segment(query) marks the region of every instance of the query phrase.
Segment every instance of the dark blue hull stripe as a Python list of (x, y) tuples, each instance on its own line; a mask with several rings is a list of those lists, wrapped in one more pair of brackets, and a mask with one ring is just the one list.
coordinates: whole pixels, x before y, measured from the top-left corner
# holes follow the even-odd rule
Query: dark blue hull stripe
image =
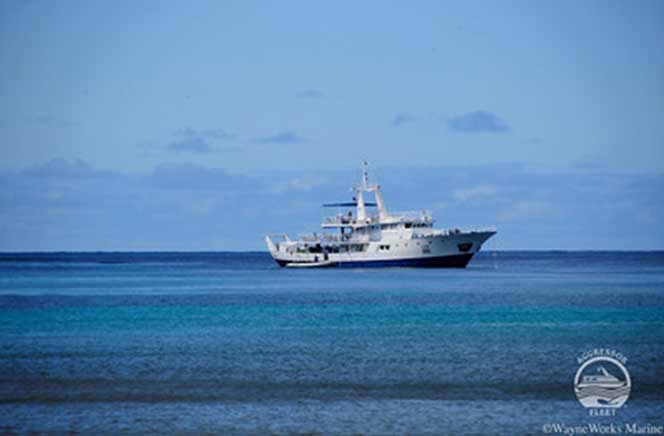
[[(417, 267), (440, 268), (464, 268), (472, 258), (473, 253), (464, 253), (464, 254), (435, 257), (385, 260), (359, 261), (352, 261), (338, 262), (336, 266), (342, 268), (359, 268), (388, 267)], [(286, 266), (289, 262), (281, 260), (277, 260), (280, 266)]]

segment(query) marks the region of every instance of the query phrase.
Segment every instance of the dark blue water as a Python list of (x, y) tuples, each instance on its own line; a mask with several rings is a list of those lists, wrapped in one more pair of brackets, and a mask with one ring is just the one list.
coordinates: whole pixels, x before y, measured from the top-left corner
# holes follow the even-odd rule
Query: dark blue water
[[(265, 253), (123, 253), (75, 254), (0, 254), (0, 433), (49, 432), (53, 433), (290, 434), (541, 434), (544, 423), (664, 423), (664, 253), (499, 252), (479, 254), (465, 270), (391, 269), (343, 270), (280, 270)], [(633, 385), (629, 402), (612, 418), (592, 418), (576, 399), (573, 384), (579, 354), (594, 348), (613, 348), (627, 356)]]

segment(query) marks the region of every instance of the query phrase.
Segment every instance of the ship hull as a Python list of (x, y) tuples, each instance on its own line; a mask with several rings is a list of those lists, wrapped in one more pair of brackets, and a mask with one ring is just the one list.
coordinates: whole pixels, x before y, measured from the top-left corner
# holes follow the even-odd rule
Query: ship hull
[(494, 231), (484, 231), (480, 232), (461, 232), (444, 236), (440, 235), (388, 242), (384, 240), (367, 243), (364, 251), (360, 252), (301, 253), (280, 249), (275, 245), (268, 242), (268, 246), (273, 257), (280, 266), (322, 267), (359, 268), (388, 267), (452, 268), (465, 268), (474, 255), (480, 250), (483, 243), (495, 233)]
[[(330, 263), (320, 262), (320, 267), (357, 268), (404, 267), (427, 268), (465, 268), (475, 253), (464, 253), (466, 254), (440, 256), (421, 258), (393, 259), (385, 260), (344, 261), (338, 261), (333, 264)], [(285, 267), (296, 263), (291, 261), (275, 259), (280, 266)], [(311, 267), (316, 267), (316, 263), (311, 262)]]

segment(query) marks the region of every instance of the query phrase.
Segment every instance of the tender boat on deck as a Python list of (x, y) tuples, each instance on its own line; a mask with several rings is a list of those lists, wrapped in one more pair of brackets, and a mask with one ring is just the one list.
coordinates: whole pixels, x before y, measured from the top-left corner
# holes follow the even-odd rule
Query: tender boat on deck
[[(483, 243), (497, 232), (494, 228), (478, 230), (442, 229), (433, 228), (434, 221), (429, 211), (388, 213), (379, 185), (369, 183), (365, 161), (362, 183), (354, 188), (355, 196), (352, 202), (327, 204), (323, 207), (333, 207), (344, 211), (323, 219), (322, 228), (339, 230), (337, 234), (306, 235), (292, 241), (287, 235), (267, 235), (265, 239), (271, 255), (279, 265), (296, 268), (323, 267), (383, 267), (387, 266), (464, 268), (475, 253), (479, 252)], [(365, 194), (374, 194), (375, 203), (365, 202)], [(368, 208), (376, 208), (376, 213), (369, 213)], [(346, 210), (353, 207), (356, 213)], [(275, 236), (281, 237), (279, 241), (274, 241)]]

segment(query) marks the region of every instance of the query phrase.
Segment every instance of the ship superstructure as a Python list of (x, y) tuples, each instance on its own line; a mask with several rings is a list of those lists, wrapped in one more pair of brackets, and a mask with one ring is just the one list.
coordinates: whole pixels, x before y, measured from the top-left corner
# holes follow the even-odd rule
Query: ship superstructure
[[(378, 184), (370, 184), (365, 161), (361, 184), (354, 187), (355, 195), (352, 202), (326, 204), (322, 206), (342, 210), (335, 215), (324, 218), (321, 227), (328, 230), (336, 230), (336, 233), (303, 235), (297, 240), (292, 240), (286, 235), (272, 235), (265, 238), (270, 253), (280, 266), (295, 267), (370, 267), (393, 266), (424, 267), (447, 267), (462, 268), (466, 266), (474, 254), (478, 252), (484, 242), (496, 233), (494, 228), (480, 230), (440, 229), (433, 228), (434, 220), (428, 211), (389, 213)], [(375, 202), (367, 202), (366, 195), (373, 195)], [(273, 240), (274, 236), (281, 237), (278, 241)]]

